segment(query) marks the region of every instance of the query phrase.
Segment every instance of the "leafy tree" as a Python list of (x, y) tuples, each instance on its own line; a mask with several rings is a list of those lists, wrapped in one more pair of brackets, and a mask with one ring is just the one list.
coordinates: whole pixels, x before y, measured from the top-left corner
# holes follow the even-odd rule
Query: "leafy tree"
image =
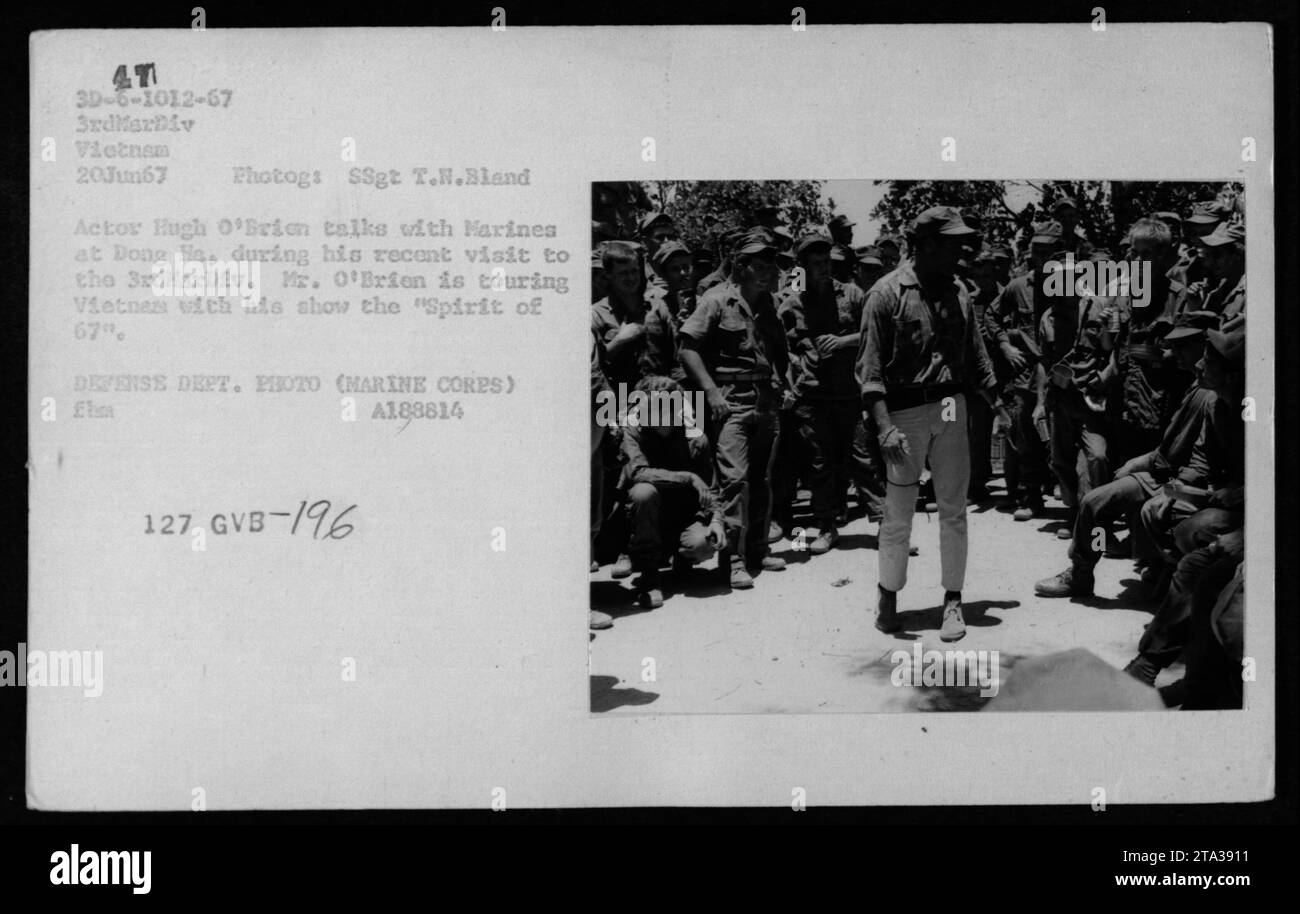
[(1135, 220), (1153, 212), (1168, 211), (1178, 212), (1184, 219), (1190, 216), (1194, 203), (1218, 199), (1231, 207), (1244, 211), (1244, 186), (1238, 183), (1212, 181), (1208, 182), (1113, 182), (1112, 188), (1113, 204), (1112, 208), (1115, 239), (1113, 251), (1118, 251), (1118, 240)]
[(965, 215), (973, 214), (982, 219), (982, 237), (991, 243), (1010, 243), (1027, 222), (1027, 217), (1007, 201), (1008, 181), (892, 181), (883, 183), (890, 187), (871, 213), (871, 217), (880, 222), (888, 233), (901, 234), (918, 214), (933, 206), (954, 206)]
[(640, 182), (595, 182), (592, 186), (592, 210), (593, 232), (600, 226), (601, 232), (613, 238), (635, 238), (640, 212), (651, 209), (651, 204)]
[(733, 228), (745, 228), (756, 224), (756, 211), (763, 205), (779, 207), (781, 224), (796, 237), (810, 227), (824, 225), (832, 211), (821, 200), (822, 181), (796, 181), (664, 181), (646, 182), (643, 186), (652, 208), (664, 211), (674, 219), (682, 242), (693, 249), (713, 246), (719, 234)]
[[(1048, 180), (1044, 181), (893, 181), (871, 215), (893, 233), (904, 230), (908, 222), (925, 209), (942, 204), (957, 207), (965, 214), (976, 213), (982, 220), (982, 234), (985, 241), (1011, 243), (1023, 251), (1033, 224), (1050, 218), (1053, 205), (1062, 197), (1072, 197), (1078, 205), (1079, 222), (1095, 245), (1109, 250), (1116, 257), (1124, 256), (1120, 243), (1129, 226), (1139, 218), (1160, 211), (1174, 211), (1187, 218), (1194, 203), (1217, 198), (1243, 212), (1244, 208), (1244, 186), (1225, 182), (1133, 182)], [(1027, 186), (1038, 193), (1039, 201), (1015, 206), (1008, 192), (1013, 185)]]

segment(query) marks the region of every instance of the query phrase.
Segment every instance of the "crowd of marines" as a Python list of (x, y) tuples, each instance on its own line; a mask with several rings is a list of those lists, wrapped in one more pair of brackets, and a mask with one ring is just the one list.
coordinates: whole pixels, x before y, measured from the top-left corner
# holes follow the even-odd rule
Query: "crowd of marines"
[[(840, 546), (840, 530), (856, 512), (879, 524), (875, 627), (887, 633), (901, 629), (896, 600), (906, 581), (913, 515), (919, 510), (938, 513), (945, 642), (965, 636), (966, 506), (990, 503), (994, 451), (1000, 452), (1009, 510), (1019, 522), (1045, 516), (1044, 496), (1057, 493), (1068, 514), (1055, 535), (1069, 541), (1063, 570), (1034, 584), (1039, 597), (1092, 598), (1094, 568), (1103, 556), (1135, 561), (1146, 597), (1158, 607), (1126, 671), (1148, 685), (1182, 657), (1188, 673), (1162, 691), (1167, 704), (1187, 708), (1241, 705), (1245, 354), (1245, 230), (1242, 215), (1222, 199), (1197, 203), (1190, 213), (1156, 212), (1134, 222), (1115, 253), (1095, 247), (1079, 224), (1077, 202), (1063, 197), (1014, 246), (984, 242), (978, 217), (941, 205), (917, 214), (901, 235), (883, 234), (870, 245), (853, 246), (853, 223), (841, 215), (795, 238), (783, 225), (779, 206), (759, 206), (746, 226), (721, 230), (713, 250), (688, 249), (669, 214), (647, 212), (634, 239), (599, 238), (592, 252), (592, 572), (610, 558), (612, 578), (635, 577), (635, 600), (645, 609), (662, 606), (665, 568), (680, 576), (716, 555), (721, 586), (744, 590), (786, 564), (770, 547), (787, 537), (816, 557)], [(596, 421), (599, 393), (621, 386), (653, 394), (698, 394), (704, 415), (687, 418), (693, 426)], [(1148, 266), (1151, 281), (1140, 296), (1121, 276), (1097, 290), (1072, 281), (1091, 261)], [(809, 490), (807, 528), (795, 516), (799, 488)], [(610, 617), (592, 610), (591, 627), (609, 627)]]

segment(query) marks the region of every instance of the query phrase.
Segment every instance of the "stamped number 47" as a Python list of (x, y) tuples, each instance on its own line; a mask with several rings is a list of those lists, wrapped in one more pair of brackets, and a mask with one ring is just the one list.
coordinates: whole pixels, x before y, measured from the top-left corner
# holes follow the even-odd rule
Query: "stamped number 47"
[[(155, 64), (151, 62), (134, 65), (133, 69), (139, 81), (139, 87), (145, 88), (152, 84), (156, 86), (157, 82)], [(132, 83), (126, 65), (120, 65), (116, 68), (113, 78), (114, 87), (118, 90), (132, 89)]]

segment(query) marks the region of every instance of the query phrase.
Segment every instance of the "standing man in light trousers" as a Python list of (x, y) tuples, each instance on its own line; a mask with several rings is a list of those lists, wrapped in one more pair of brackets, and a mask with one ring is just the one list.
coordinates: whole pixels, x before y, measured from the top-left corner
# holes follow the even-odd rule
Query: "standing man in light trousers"
[(957, 264), (974, 231), (964, 223), (958, 209), (934, 206), (916, 218), (909, 242), (914, 256), (875, 284), (866, 300), (856, 373), (865, 408), (874, 417), (887, 467), (888, 492), (879, 537), (879, 600), (876, 627), (883, 632), (898, 632), (897, 593), (905, 585), (912, 524), (920, 478), (928, 460), (932, 473), (940, 523), (941, 576), (945, 593), (940, 639), (955, 642), (966, 634), (961, 601), (967, 558), (966, 502), (970, 472), (965, 395), (977, 392), (990, 402), (1001, 424), (1010, 424), (1002, 402), (994, 393), (998, 385), (965, 288), (955, 280)]

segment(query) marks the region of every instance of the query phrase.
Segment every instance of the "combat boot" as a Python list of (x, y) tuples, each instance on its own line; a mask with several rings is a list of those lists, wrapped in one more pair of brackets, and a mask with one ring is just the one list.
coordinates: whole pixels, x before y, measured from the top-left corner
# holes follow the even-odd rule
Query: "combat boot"
[(901, 621), (898, 617), (897, 610), (897, 592), (888, 590), (878, 585), (879, 599), (875, 627), (880, 631), (886, 633), (893, 633), (901, 630)]
[(1093, 595), (1094, 579), (1092, 571), (1083, 569), (1078, 566), (1072, 567), (1052, 577), (1040, 580), (1035, 585), (1035, 592), (1038, 596), (1055, 598), (1060, 597), (1089, 597)]

